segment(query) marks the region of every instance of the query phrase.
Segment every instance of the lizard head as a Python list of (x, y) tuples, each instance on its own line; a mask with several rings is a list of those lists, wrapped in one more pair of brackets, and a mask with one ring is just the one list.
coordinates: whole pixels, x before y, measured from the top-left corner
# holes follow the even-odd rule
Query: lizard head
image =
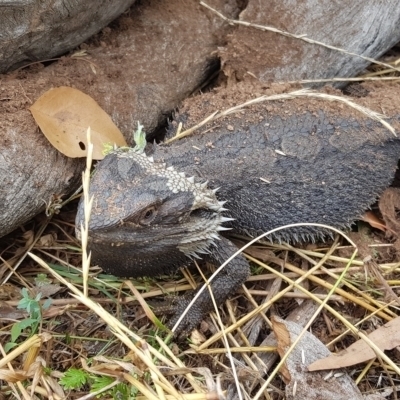
[[(227, 229), (221, 224), (232, 219), (222, 216), (224, 202), (218, 201), (214, 190), (209, 189), (206, 183), (195, 183), (194, 178), (189, 178), (164, 163), (154, 161), (143, 152), (138, 152), (133, 149), (121, 148), (110, 153), (98, 165), (90, 184), (90, 196), (94, 196), (89, 225), (89, 247), (92, 253), (92, 260), (107, 272), (123, 276), (150, 276), (168, 272), (181, 266), (187, 261), (187, 257), (198, 257), (202, 253), (206, 253), (214, 241), (219, 239), (219, 231)], [(79, 228), (84, 219), (84, 205), (82, 200), (79, 205), (76, 221), (77, 236), (80, 236)]]

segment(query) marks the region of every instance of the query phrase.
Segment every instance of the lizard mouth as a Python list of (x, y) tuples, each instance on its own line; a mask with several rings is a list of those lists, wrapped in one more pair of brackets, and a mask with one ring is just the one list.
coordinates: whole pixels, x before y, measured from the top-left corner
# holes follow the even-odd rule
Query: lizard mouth
[(129, 243), (118, 244), (110, 242), (106, 243), (99, 241), (89, 240), (89, 249), (92, 254), (92, 264), (97, 265), (102, 268), (104, 272), (123, 277), (138, 277), (164, 275), (174, 271), (178, 268), (185, 265), (188, 261), (187, 257), (174, 246), (165, 246), (164, 244), (158, 249), (151, 246), (144, 251), (138, 251), (135, 246), (131, 247)]
[[(162, 275), (188, 263), (188, 258), (200, 258), (200, 255), (209, 253), (211, 247), (216, 240), (220, 240), (219, 231), (229, 229), (221, 226), (223, 222), (229, 221), (232, 219), (224, 217), (218, 212), (204, 208), (200, 208), (190, 212), (181, 224), (171, 224), (151, 226), (138, 226), (134, 230), (132, 226), (122, 224), (105, 229), (89, 231), (89, 249), (92, 254), (93, 263), (99, 265), (104, 271), (119, 276), (132, 277)], [(77, 237), (81, 236), (77, 231)]]

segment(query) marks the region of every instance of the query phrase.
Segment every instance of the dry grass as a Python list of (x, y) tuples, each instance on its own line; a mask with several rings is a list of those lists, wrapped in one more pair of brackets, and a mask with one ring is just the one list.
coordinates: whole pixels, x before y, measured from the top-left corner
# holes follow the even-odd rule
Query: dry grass
[[(379, 282), (370, 276), (362, 261), (354, 257), (354, 246), (341, 246), (337, 240), (329, 247), (295, 248), (286, 244), (275, 245), (267, 244), (249, 247), (248, 259), (252, 262), (254, 273), (242, 290), (222, 308), (219, 318), (215, 315), (206, 319), (202, 332), (192, 336), (192, 343), (176, 343), (169, 340), (166, 334), (155, 327), (134, 302), (134, 293), (122, 282), (89, 270), (86, 277), (69, 260), (76, 259), (79, 254), (73, 242), (63, 241), (64, 232), (56, 230), (60, 224), (66, 233), (72, 229), (66, 222), (57, 221), (56, 225), (49, 225), (43, 235), (56, 232), (58, 239), (50, 248), (37, 244), (29, 254), (34, 262), (27, 260), (21, 266), (21, 279), (15, 274), (12, 279), (12, 287), (28, 287), (33, 291), (37, 290), (34, 279), (39, 272), (45, 273), (52, 283), (68, 289), (51, 296), (53, 300), (50, 308), (45, 311), (42, 323), (36, 334), (31, 336), (27, 330), (20, 336), (18, 347), (12, 350), (0, 363), (0, 375), (3, 382), (2, 391), (12, 398), (33, 398), (33, 392), (41, 398), (90, 398), (87, 385), (78, 390), (67, 391), (59, 383), (62, 373), (72, 367), (87, 371), (93, 377), (111, 377), (112, 381), (96, 392), (104, 398), (113, 398), (105, 391), (115, 389), (122, 383), (139, 391), (137, 398), (219, 399), (226, 387), (232, 384), (236, 375), (236, 385), (251, 398), (283, 398), (284, 386), (279, 375), (279, 365), (275, 347), (264, 344), (261, 339), (268, 334), (272, 310), (281, 315), (295, 313), (309, 303), (317, 305), (311, 317), (298, 322), (306, 329), (311, 326), (314, 333), (333, 350), (344, 348), (363, 332), (373, 330), (398, 315), (398, 303), (385, 300), (387, 293)], [(375, 360), (365, 365), (349, 368), (363, 392), (367, 393), (377, 386), (377, 376), (381, 375), (380, 389), (397, 383), (398, 368), (393, 358), (397, 355), (393, 352), (389, 357), (383, 353)], [(191, 284), (185, 279), (160, 281), (143, 281), (133, 284), (146, 300), (172, 290), (186, 291)], [(396, 292), (400, 266), (394, 260), (379, 263), (379, 270), (388, 280), (388, 285)], [(2, 318), (2, 345), (10, 340), (10, 330), (14, 322)], [(390, 245), (382, 247), (371, 245), (378, 258), (389, 258)], [(200, 278), (189, 273), (189, 279), (198, 282)], [(15, 309), (16, 300), (4, 302)]]
[[(206, 319), (200, 332), (193, 334), (189, 342), (173, 342), (160, 326), (149, 321), (137, 300), (138, 296), (148, 299), (174, 290), (180, 292), (190, 289), (192, 282), (201, 283), (201, 278), (187, 271), (184, 278), (169, 277), (160, 281), (147, 280), (127, 283), (101, 274), (89, 268), (90, 257), (86, 250), (88, 213), (82, 231), (82, 257), (73, 235), (73, 220), (67, 215), (66, 221), (56, 217), (35, 227), (36, 234), (10, 238), (2, 256), (19, 265), (19, 273), (12, 274), (10, 287), (15, 288), (27, 287), (33, 298), (41, 288), (46, 291), (49, 287), (38, 286), (35, 277), (40, 273), (46, 274), (48, 286), (62, 288), (51, 295), (52, 301), (35, 332), (25, 329), (18, 338), (18, 346), (6, 354), (1, 347), (4, 359), (0, 362), (0, 378), (3, 382), (2, 393), (9, 398), (89, 399), (95, 397), (112, 398), (118, 393), (132, 392), (139, 399), (221, 399), (227, 388), (235, 385), (241, 398), (264, 399), (284, 399), (284, 387), (279, 372), (286, 359), (278, 360), (275, 346), (268, 345), (261, 340), (269, 334), (271, 323), (269, 317), (273, 314), (299, 316), (305, 307), (313, 307), (309, 317), (297, 320), (305, 332), (308, 328), (334, 351), (345, 348), (359, 336), (369, 341), (364, 332), (372, 330), (397, 316), (400, 303), (387, 300), (388, 291), (369, 272), (364, 262), (356, 257), (356, 246), (349, 238), (340, 240), (349, 245), (340, 245), (339, 236), (329, 247), (313, 246), (298, 248), (285, 244), (247, 244), (246, 254), (254, 269), (253, 274), (241, 292), (226, 303), (222, 310)], [(376, 348), (377, 358), (362, 366), (349, 368), (363, 393), (379, 390), (398, 385), (399, 368), (394, 360), (395, 351), (389, 356)], [(390, 245), (370, 244), (380, 271), (393, 293), (397, 290), (400, 266)], [(70, 391), (59, 383), (64, 372), (71, 368), (80, 369), (90, 376), (90, 382)], [(23, 320), (27, 315), (17, 315), (15, 307), (18, 300), (4, 302), (16, 315), (9, 320), (2, 315), (1, 344), (9, 343), (11, 329), (16, 320)], [(84, 191), (88, 191), (89, 165), (84, 178)], [(25, 250), (16, 258), (10, 256), (17, 248)], [(90, 199), (86, 198), (86, 211), (90, 211)], [(25, 246), (21, 246), (22, 237), (28, 238)], [(49, 235), (56, 240), (49, 241)]]

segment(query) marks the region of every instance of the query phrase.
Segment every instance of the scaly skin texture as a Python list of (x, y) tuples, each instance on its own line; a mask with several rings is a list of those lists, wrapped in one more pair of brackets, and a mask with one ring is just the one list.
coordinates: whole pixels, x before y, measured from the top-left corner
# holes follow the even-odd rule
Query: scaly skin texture
[[(132, 151), (119, 150), (109, 155), (98, 165), (91, 184), (90, 194), (95, 195), (90, 224), (90, 246), (94, 262), (110, 273), (123, 276), (154, 276), (175, 270), (190, 261), (188, 256), (205, 258), (218, 266), (236, 251), (236, 247), (219, 233), (226, 227), (252, 236), (289, 223), (310, 222), (328, 224), (340, 228), (347, 226), (363, 212), (392, 181), (400, 151), (400, 141), (381, 125), (366, 118), (349, 118), (317, 108), (313, 111), (301, 111), (296, 115), (264, 115), (252, 124), (241, 115), (230, 117), (229, 126), (219, 120), (213, 132), (196, 134), (171, 144), (156, 146), (152, 155), (154, 161)], [(210, 284), (218, 304), (236, 291), (245, 280), (250, 268), (244, 256), (239, 256), (228, 264), (225, 270)], [(200, 322), (205, 313), (213, 308), (207, 289), (177, 330), (187, 333)], [(270, 239), (287, 240), (314, 240), (329, 233), (323, 230), (309, 227), (299, 227), (276, 234)], [(175, 323), (187, 306), (189, 299), (185, 296), (168, 310), (174, 313), (170, 324)], [(78, 227), (83, 217), (83, 206), (81, 202), (77, 217)]]

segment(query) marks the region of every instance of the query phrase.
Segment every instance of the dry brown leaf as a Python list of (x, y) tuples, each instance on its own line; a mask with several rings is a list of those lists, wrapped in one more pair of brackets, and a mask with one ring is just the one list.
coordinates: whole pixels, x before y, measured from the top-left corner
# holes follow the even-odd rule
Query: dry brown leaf
[[(117, 370), (117, 368), (122, 369), (128, 372), (133, 373), (131, 372), (136, 373), (137, 367), (135, 366), (131, 363), (114, 359), (111, 359), (104, 356), (95, 356), (93, 359), (98, 362), (103, 363), (105, 363), (102, 365), (107, 365), (111, 369)], [(92, 368), (96, 367), (93, 364)]]
[(1, 300), (19, 300), (22, 298), (21, 291), (20, 289), (13, 285), (8, 283), (6, 283), (0, 285), (0, 308), (1, 306)]
[(26, 380), (26, 379), (31, 377), (26, 371), (20, 370), (16, 370), (12, 371), (8, 369), (0, 369), (0, 380), (3, 380), (9, 383), (15, 383)]
[(384, 220), (388, 229), (388, 237), (392, 236), (396, 238), (400, 238), (400, 221), (398, 216), (398, 212), (400, 208), (400, 188), (387, 188), (382, 194), (379, 200), (379, 208), (382, 214)]
[[(334, 369), (351, 366), (363, 362), (368, 361), (376, 357), (376, 354), (364, 340), (360, 339), (345, 350), (338, 354), (333, 354), (323, 359), (321, 359), (309, 365), (308, 370), (311, 371), (315, 371), (329, 369)], [(382, 350), (390, 350), (400, 345), (400, 317), (397, 317), (374, 331), (367, 336), (372, 342)]]
[[(306, 331), (285, 360), (285, 383), (286, 381), (285, 394), (287, 400), (297, 400), (301, 399), (314, 400), (334, 400), (343, 399), (362, 400), (363, 396), (353, 381), (346, 372), (338, 374), (334, 374), (329, 378), (325, 372), (309, 372), (307, 366), (311, 362), (315, 361), (331, 354), (324, 344), (308, 331)], [(278, 317), (274, 316), (271, 320), (273, 324), (273, 329), (278, 341), (278, 351), (281, 357), (287, 353), (289, 348), (303, 331), (303, 327), (292, 321), (286, 321)], [(281, 368), (280, 373), (284, 370)], [(287, 381), (288, 376), (290, 380)]]
[(8, 320), (6, 319), (13, 320), (17, 320), (22, 319), (27, 317), (27, 312), (13, 307), (2, 301), (0, 301), (0, 320)]
[(93, 158), (98, 160), (104, 158), (103, 152), (104, 144), (109, 143), (119, 146), (126, 146), (125, 140), (122, 134), (105, 111), (91, 97), (76, 89), (69, 87), (58, 87), (47, 91), (29, 108), (36, 122), (46, 137), (55, 148), (65, 155), (74, 158), (87, 156), (87, 128), (91, 127), (91, 139), (94, 146), (93, 153)]
[(197, 346), (205, 342), (206, 340), (205, 336), (198, 330), (196, 329), (192, 331), (190, 335), (190, 341), (192, 344)]
[(60, 285), (56, 283), (52, 283), (52, 281), (41, 276), (36, 278), (35, 279), (35, 284), (33, 288), (32, 288), (34, 292), (38, 294), (41, 293), (41, 298), (49, 298), (62, 289)]
[[(280, 356), (283, 357), (287, 351), (291, 344), (290, 334), (284, 322), (280, 320), (279, 321), (274, 315), (271, 319), (272, 324), (272, 328), (274, 332), (277, 342), (277, 349)], [(280, 371), (282, 377), (286, 384), (290, 382), (292, 378), (289, 370), (286, 365), (283, 365)]]
[(373, 227), (377, 229), (379, 229), (385, 232), (386, 231), (386, 227), (384, 222), (380, 219), (371, 211), (366, 211), (368, 212), (365, 212), (361, 219), (362, 221), (366, 222)]

